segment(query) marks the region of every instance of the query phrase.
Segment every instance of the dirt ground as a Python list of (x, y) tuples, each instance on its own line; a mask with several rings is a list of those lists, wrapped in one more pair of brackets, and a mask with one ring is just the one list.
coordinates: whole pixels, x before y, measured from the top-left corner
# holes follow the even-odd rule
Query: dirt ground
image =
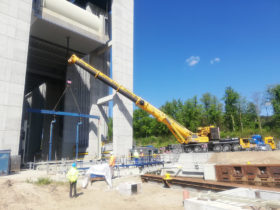
[(76, 198), (69, 199), (69, 188), (68, 183), (51, 184), (42, 186), (34, 184), (31, 180), (36, 180), (36, 177), (42, 177), (43, 174), (37, 173), (36, 175), (34, 171), (32, 173), (28, 172), (20, 174), (0, 177), (0, 209), (30, 210), (35, 209), (57, 209), (61, 210), (65, 209), (69, 210), (74, 209), (96, 209), (94, 210), (113, 209), (119, 210), (132, 209), (136, 210), (139, 209), (151, 209), (155, 210), (159, 209), (178, 210), (183, 210), (182, 198), (183, 199), (182, 193), (183, 189), (165, 189), (161, 184), (151, 183), (143, 183), (141, 192), (137, 194), (129, 196), (121, 195), (116, 188), (120, 183), (128, 182), (141, 182), (139, 177), (119, 178), (113, 180), (113, 189), (109, 189), (108, 185), (103, 181), (93, 182), (87, 189), (83, 189), (79, 185), (77, 190), (80, 195)]

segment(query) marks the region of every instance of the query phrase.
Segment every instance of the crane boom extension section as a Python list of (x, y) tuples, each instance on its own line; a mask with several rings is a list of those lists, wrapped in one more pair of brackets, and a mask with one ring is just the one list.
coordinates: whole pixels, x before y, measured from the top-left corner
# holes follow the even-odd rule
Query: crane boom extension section
[(201, 137), (193, 133), (176, 121), (170, 117), (160, 110), (150, 104), (146, 101), (129, 90), (122, 86), (100, 71), (96, 69), (75, 55), (73, 54), (68, 61), (68, 63), (77, 65), (91, 74), (96, 78), (100, 80), (114, 89), (121, 94), (135, 103), (138, 107), (152, 115), (160, 122), (164, 123), (169, 129), (176, 138), (181, 144), (187, 144), (190, 142), (207, 142), (209, 138), (205, 137)]

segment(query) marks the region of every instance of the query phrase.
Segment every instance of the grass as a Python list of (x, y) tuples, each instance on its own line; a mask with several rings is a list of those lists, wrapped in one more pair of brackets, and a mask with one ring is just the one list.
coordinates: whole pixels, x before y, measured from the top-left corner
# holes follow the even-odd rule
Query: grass
[(52, 181), (54, 180), (49, 179), (51, 178), (45, 177), (41, 177), (39, 178), (38, 178), (36, 182), (35, 183), (35, 184), (40, 185), (48, 185), (54, 182)]
[(30, 178), (26, 179), (25, 183), (26, 182), (27, 183), (34, 184), (42, 186), (51, 185), (49, 184), (56, 185), (65, 185), (65, 182), (61, 181), (55, 181), (47, 177), (40, 177), (36, 180), (38, 181), (32, 181), (32, 179)]
[(169, 135), (171, 136), (158, 137), (154, 136), (143, 138), (139, 138), (135, 139), (138, 146), (153, 145), (153, 146), (158, 148), (160, 147), (164, 147), (170, 144), (176, 144), (178, 143), (175, 138), (176, 137)]
[(33, 183), (32, 179), (31, 178), (27, 178), (25, 182), (28, 183)]

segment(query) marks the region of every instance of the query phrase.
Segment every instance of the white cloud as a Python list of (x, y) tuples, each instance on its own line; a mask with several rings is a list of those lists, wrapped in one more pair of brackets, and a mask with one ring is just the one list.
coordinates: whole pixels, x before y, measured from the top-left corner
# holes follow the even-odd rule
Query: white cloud
[(200, 57), (198, 56), (192, 56), (188, 58), (187, 57), (186, 62), (187, 62), (189, 66), (194, 66), (199, 63), (200, 59)]
[(222, 60), (218, 57), (215, 58), (211, 60), (210, 59), (210, 64), (218, 63)]

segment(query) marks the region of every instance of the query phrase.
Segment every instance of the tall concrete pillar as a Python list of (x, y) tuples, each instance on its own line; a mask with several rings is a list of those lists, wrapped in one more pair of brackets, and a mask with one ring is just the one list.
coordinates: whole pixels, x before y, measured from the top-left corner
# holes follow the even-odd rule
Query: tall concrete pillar
[[(128, 89), (133, 90), (133, 36), (134, 0), (113, 0), (112, 3), (112, 72), (112, 78)], [(132, 147), (133, 137), (132, 122), (133, 108), (133, 103), (118, 93), (114, 98), (113, 113), (113, 150), (117, 156), (125, 156), (129, 154), (129, 149), (133, 148)]]
[(0, 149), (11, 149), (11, 155), (17, 155), (19, 151), (19, 142), (21, 126), (22, 109), (23, 103), (25, 78), (29, 38), (31, 14), (32, 0), (1, 0), (0, 3), (0, 75), (0, 131)]

